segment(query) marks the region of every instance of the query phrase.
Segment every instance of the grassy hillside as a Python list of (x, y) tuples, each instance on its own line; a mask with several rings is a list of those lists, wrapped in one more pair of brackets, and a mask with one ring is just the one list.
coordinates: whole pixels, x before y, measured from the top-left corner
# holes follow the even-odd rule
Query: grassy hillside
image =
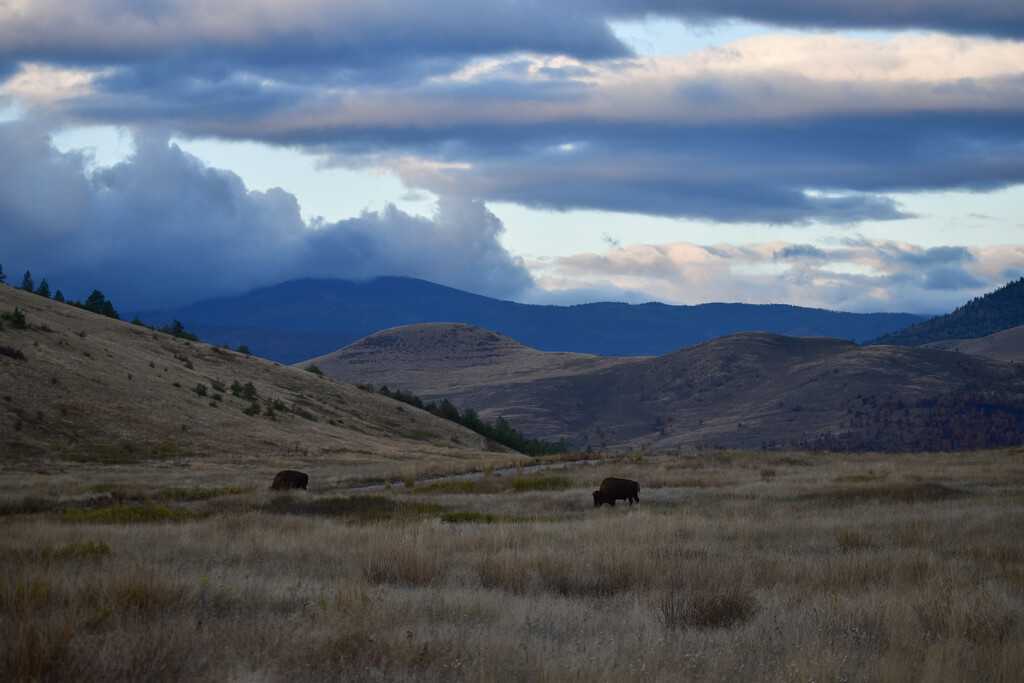
[(487, 421), (502, 415), (527, 436), (553, 441), (564, 440), (571, 448), (661, 450), (697, 447), (779, 448), (784, 447), (897, 451), (978, 448), (1024, 443), (1024, 369), (1019, 365), (939, 350), (885, 346), (864, 347), (838, 339), (803, 339), (755, 332), (730, 335), (659, 357), (620, 358), (541, 352), (484, 329), (449, 324), (409, 326), (387, 330), (315, 361), (327, 374), (341, 379), (410, 390), (426, 400), (450, 399), (459, 406), (474, 407)]
[[(330, 379), (224, 349), (189, 341), (98, 315), (7, 286), (0, 290), (0, 369), (0, 467), (23, 473), (50, 471), (111, 473), (110, 465), (123, 470), (162, 468), (177, 472), (183, 481), (200, 481), (212, 476), (225, 483), (269, 482), (275, 470), (286, 467), (311, 470), (313, 485), (392, 473), (401, 479), (404, 468), (445, 471), (513, 459), (511, 454), (450, 423)], [(26, 319), (24, 329), (13, 320), (15, 309)]]
[(980, 338), (1005, 330), (1024, 325), (1024, 277), (983, 296), (975, 299), (949, 314), (923, 321), (899, 331), (886, 334), (873, 340), (870, 344), (886, 344), (908, 346), (916, 346), (948, 340), (959, 340)]
[(1024, 325), (1005, 330), (983, 337), (968, 339), (954, 339), (928, 343), (926, 347), (958, 351), (962, 353), (982, 356), (998, 360), (1024, 362)]

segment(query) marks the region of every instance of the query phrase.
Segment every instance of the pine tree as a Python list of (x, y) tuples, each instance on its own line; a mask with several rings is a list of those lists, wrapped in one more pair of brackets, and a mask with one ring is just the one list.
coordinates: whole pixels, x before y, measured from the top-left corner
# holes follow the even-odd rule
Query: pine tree
[(0, 264), (0, 284), (5, 283), (6, 281), (6, 276), (3, 272), (2, 264)]
[(24, 313), (16, 307), (10, 317), (11, 324), (14, 329), (27, 329), (27, 322)]
[(34, 282), (31, 275), (30, 271), (26, 271), (26, 272), (23, 278), (22, 287), (21, 287), (24, 291), (31, 292), (35, 290)]
[(36, 294), (42, 296), (46, 298), (50, 298), (51, 294), (50, 287), (45, 277), (41, 282), (39, 286), (35, 291)]
[(100, 291), (94, 289), (84, 303), (73, 303), (77, 306), (86, 310), (116, 319), (120, 319), (112, 304)]
[(104, 307), (107, 303), (106, 297), (98, 290), (94, 289), (81, 307), (87, 310), (96, 313), (102, 313)]

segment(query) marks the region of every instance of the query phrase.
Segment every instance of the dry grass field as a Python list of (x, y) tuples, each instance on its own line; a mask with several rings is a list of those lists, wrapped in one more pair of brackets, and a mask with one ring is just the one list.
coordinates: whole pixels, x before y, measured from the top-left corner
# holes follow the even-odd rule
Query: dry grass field
[[(506, 472), (357, 491), (334, 483), (292, 493), (272, 493), (261, 485), (184, 486), (170, 468), (132, 469), (108, 476), (37, 476), (32, 488), (15, 489), (16, 471), (0, 471), (0, 662), (0, 680), (469, 681), (739, 680), (800, 681), (1016, 681), (1024, 668), (1024, 450), (918, 455), (820, 455), (717, 451), (627, 457), (537, 472)], [(625, 476), (641, 482), (640, 505), (593, 508), (590, 493), (604, 476)]]

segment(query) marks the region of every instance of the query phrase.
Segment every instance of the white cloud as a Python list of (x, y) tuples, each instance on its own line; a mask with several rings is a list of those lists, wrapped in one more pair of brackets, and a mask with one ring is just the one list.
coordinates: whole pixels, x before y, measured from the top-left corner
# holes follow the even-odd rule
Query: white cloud
[(78, 68), (63, 68), (42, 63), (28, 62), (21, 65), (20, 70), (0, 85), (0, 95), (11, 98), (27, 106), (54, 105), (64, 100), (72, 100), (96, 94), (93, 85), (94, 79), (110, 71)]
[(857, 312), (896, 311), (931, 313), (948, 312), (972, 298), (1024, 274), (1024, 245), (1009, 244), (985, 249), (962, 247), (925, 248), (912, 244), (879, 239), (860, 239), (836, 246), (823, 247), (776, 242), (702, 245), (686, 242), (657, 245), (637, 244), (599, 254), (585, 254), (529, 263), (541, 288), (564, 293), (597, 288), (644, 292), (653, 299), (693, 305), (710, 301), (757, 303), (781, 303)]

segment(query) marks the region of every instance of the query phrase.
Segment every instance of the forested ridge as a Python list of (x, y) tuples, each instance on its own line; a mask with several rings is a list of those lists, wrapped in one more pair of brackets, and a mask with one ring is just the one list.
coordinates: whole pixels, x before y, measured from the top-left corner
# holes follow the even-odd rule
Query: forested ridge
[(1011, 328), (1024, 325), (1024, 276), (988, 294), (976, 298), (946, 315), (936, 317), (872, 340), (867, 344), (881, 344), (907, 346), (916, 346), (939, 341), (981, 338)]

